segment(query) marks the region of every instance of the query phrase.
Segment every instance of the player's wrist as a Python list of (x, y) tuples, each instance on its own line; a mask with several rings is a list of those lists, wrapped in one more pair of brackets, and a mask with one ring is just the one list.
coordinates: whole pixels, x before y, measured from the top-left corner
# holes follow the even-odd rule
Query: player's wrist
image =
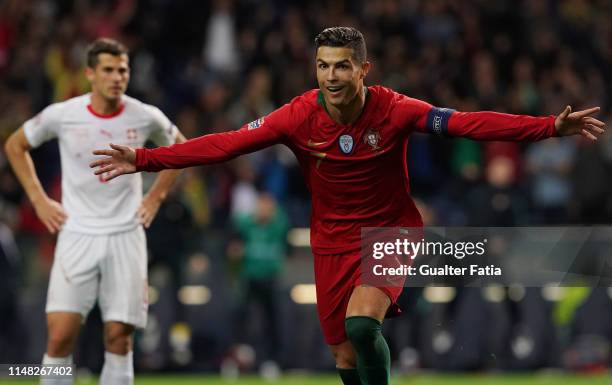
[(146, 195), (144, 199), (160, 204), (165, 200), (167, 196), (167, 192), (154, 192)]
[(560, 116), (550, 115), (551, 120), (552, 118), (552, 123), (553, 131), (551, 136), (555, 137), (562, 136), (561, 133), (561, 128), (562, 124), (561, 119), (558, 117)]
[(36, 207), (37, 206), (46, 202), (50, 199), (49, 198), (45, 192), (35, 192), (30, 194), (29, 198), (32, 205)]

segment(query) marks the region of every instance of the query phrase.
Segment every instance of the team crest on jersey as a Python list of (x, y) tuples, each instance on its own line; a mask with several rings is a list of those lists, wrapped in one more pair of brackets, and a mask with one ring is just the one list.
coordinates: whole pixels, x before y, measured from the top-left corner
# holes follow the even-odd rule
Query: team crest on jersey
[(137, 130), (133, 128), (129, 128), (128, 130), (127, 128), (127, 139), (130, 140), (136, 140), (138, 136), (137, 134)]
[(264, 122), (264, 117), (261, 117), (254, 121), (253, 121), (247, 125), (247, 129), (250, 130), (256, 129), (262, 126)]
[(352, 151), (354, 143), (353, 137), (347, 134), (345, 134), (339, 137), (339, 144), (341, 151), (345, 154), (350, 154)]
[(376, 151), (380, 149), (379, 143), (381, 138), (380, 133), (372, 128), (368, 129), (363, 138), (363, 142), (371, 146), (372, 150)]

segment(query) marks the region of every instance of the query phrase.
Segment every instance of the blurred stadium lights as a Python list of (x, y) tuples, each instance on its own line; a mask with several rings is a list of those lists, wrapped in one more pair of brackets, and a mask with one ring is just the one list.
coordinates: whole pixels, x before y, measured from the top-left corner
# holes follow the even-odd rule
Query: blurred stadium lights
[(426, 300), (431, 303), (446, 303), (451, 302), (455, 298), (456, 294), (456, 289), (453, 287), (434, 287), (430, 286), (425, 288), (423, 295)]
[(173, 360), (180, 365), (186, 365), (190, 363), (193, 357), (190, 347), (192, 334), (190, 326), (184, 322), (177, 322), (170, 327), (169, 341), (173, 351), (172, 356)]
[(562, 299), (565, 293), (565, 289), (566, 288), (557, 286), (551, 285), (547, 285), (542, 288), (542, 297), (548, 301), (554, 302)]
[(535, 347), (535, 343), (534, 339), (527, 335), (520, 335), (511, 342), (511, 349), (515, 357), (521, 360), (527, 359), (533, 352)]
[[(151, 354), (155, 352), (159, 347), (161, 339), (162, 332), (157, 316), (154, 314), (149, 314), (146, 327), (138, 340), (138, 344), (142, 352), (146, 354)], [(158, 363), (161, 365), (161, 362)]]
[(438, 354), (443, 354), (448, 353), (453, 346), (455, 342), (453, 335), (447, 330), (443, 329), (436, 332), (432, 339), (432, 346), (434, 351)]
[(502, 285), (490, 285), (483, 288), (483, 296), (488, 302), (499, 303), (504, 301), (506, 297), (506, 291)]
[(526, 291), (525, 287), (519, 284), (511, 284), (508, 290), (508, 296), (512, 301), (517, 302), (521, 301), (525, 296), (526, 292)]
[(289, 244), (293, 247), (310, 247), (310, 232), (309, 228), (293, 228), (288, 232), (287, 236), (287, 240)]
[(178, 294), (178, 298), (181, 303), (185, 305), (203, 305), (209, 302), (211, 298), (211, 292), (209, 288), (203, 285), (185, 285), (179, 289)]
[(148, 289), (148, 301), (149, 305), (154, 305), (159, 299), (159, 292), (157, 288), (153, 286), (149, 286)]
[(290, 292), (290, 296), (293, 301), (298, 304), (304, 304), (302, 305), (311, 304), (316, 304), (316, 289), (314, 284), (297, 284), (292, 287)]

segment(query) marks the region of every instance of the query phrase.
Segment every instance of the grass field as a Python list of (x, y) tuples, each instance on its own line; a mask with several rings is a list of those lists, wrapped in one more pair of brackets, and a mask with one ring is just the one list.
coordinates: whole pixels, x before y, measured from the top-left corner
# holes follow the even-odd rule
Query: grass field
[[(584, 376), (561, 375), (468, 375), (456, 374), (458, 375), (420, 375), (393, 379), (392, 385), (612, 385), (612, 375)], [(227, 380), (214, 376), (197, 376), (159, 375), (157, 376), (137, 376), (135, 385), (268, 385), (272, 384), (283, 385), (341, 385), (337, 377), (329, 375), (289, 376), (280, 378), (276, 381), (266, 381), (256, 377), (242, 377), (236, 380)], [(39, 385), (36, 380), (8, 380), (0, 379), (0, 385)], [(78, 381), (75, 385), (98, 385), (96, 380)]]

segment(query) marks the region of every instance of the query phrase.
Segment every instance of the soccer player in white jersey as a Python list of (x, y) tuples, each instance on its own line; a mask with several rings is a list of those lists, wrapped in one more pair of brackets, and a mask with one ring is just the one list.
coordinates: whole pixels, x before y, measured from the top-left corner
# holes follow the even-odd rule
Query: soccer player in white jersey
[[(91, 174), (88, 164), (93, 160), (92, 150), (106, 146), (110, 142), (140, 147), (149, 139), (159, 146), (186, 141), (175, 125), (157, 108), (125, 95), (130, 73), (127, 49), (122, 44), (110, 39), (99, 39), (88, 48), (86, 75), (91, 85), (91, 93), (50, 105), (11, 135), (5, 146), (8, 159), (41, 220), (51, 233), (59, 232), (51, 274), (46, 305), (48, 333), (47, 350), (42, 363), (55, 364), (69, 364), (80, 327), (97, 299), (104, 319), (105, 360), (101, 376), (101, 385), (124, 385), (133, 383), (132, 335), (135, 328), (144, 328), (147, 316), (147, 270), (146, 241), (143, 227), (149, 226), (177, 176), (176, 170), (163, 171), (143, 199), (141, 176), (137, 174), (108, 182)], [(37, 176), (28, 150), (57, 137), (60, 150), (62, 174), (62, 202), (56, 202), (47, 196)], [(44, 385), (72, 384), (71, 379), (41, 379)]]

